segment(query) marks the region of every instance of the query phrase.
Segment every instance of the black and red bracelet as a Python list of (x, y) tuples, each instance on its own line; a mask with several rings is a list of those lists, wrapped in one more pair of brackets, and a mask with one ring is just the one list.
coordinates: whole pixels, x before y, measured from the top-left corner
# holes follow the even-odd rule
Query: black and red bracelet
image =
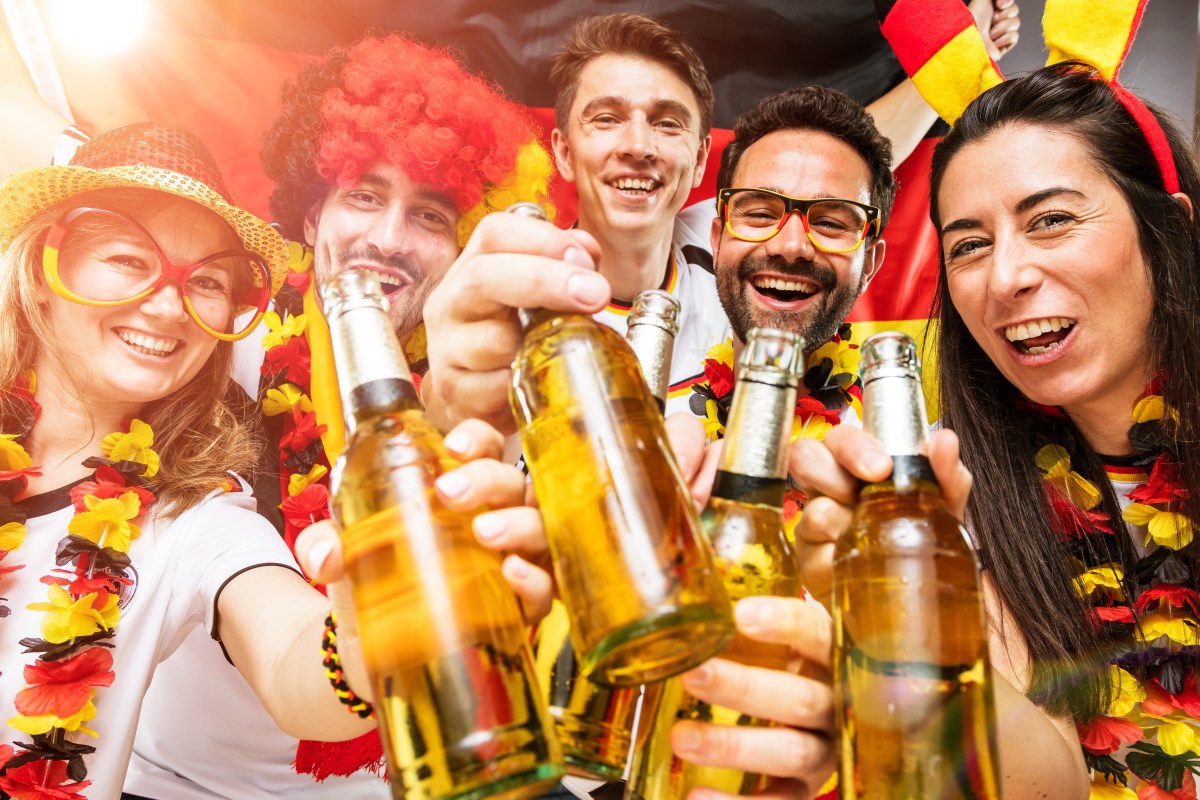
[(332, 609), (325, 621), (322, 643), (323, 663), (326, 675), (330, 681), (338, 700), (359, 717), (365, 719), (374, 717), (373, 705), (359, 697), (350, 689), (345, 679), (337, 649), (337, 638), (335, 618)]

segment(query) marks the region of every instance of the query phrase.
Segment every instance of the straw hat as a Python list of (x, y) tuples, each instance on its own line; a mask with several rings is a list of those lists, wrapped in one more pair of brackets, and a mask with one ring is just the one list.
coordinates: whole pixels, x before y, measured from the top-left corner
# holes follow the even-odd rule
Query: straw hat
[(154, 123), (139, 123), (103, 133), (79, 147), (68, 166), (35, 167), (16, 174), (0, 188), (0, 251), (6, 249), (29, 221), (47, 209), (80, 194), (106, 188), (148, 188), (187, 199), (213, 211), (233, 228), (244, 248), (259, 255), (270, 270), (272, 294), (280, 288), (287, 273), (288, 253), (282, 237), (270, 224), (233, 204), (214, 157), (198, 137), (182, 128)]

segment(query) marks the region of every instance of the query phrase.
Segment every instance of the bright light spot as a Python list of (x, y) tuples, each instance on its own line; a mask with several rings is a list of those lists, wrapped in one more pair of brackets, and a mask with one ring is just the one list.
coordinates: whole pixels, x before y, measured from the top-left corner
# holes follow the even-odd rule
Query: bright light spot
[(48, 0), (45, 4), (48, 23), (60, 34), (62, 44), (78, 51), (99, 56), (111, 56), (130, 48), (145, 29), (149, 8), (149, 0)]

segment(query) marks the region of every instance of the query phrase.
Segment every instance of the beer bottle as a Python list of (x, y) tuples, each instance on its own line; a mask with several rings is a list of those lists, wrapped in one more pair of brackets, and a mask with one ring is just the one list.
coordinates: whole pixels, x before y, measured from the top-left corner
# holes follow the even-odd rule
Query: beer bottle
[(833, 567), (834, 671), (839, 726), (839, 784), (842, 799), (908, 800), (999, 797), (991, 675), (978, 560), (961, 526), (946, 507), (927, 458), (921, 453), (927, 425), (914, 340), (894, 331), (872, 336), (862, 347), (862, 377), (864, 385), (864, 426), (893, 458), (891, 477), (862, 487), (851, 526), (836, 544)]
[[(740, 357), (720, 463), (711, 498), (701, 517), (714, 547), (726, 589), (734, 602), (744, 597), (764, 595), (796, 597), (800, 592), (796, 555), (783, 530), (782, 506), (786, 480), (787, 447), (792, 425), (804, 344), (798, 335), (774, 329), (752, 329)], [(679, 759), (670, 749), (670, 729), (677, 720), (690, 720), (730, 726), (767, 726), (769, 722), (699, 700), (684, 691), (678, 678), (664, 683), (656, 714), (638, 723), (651, 726), (643, 746), (634, 754), (627, 796), (633, 800), (683, 800), (692, 788), (707, 787), (733, 794), (754, 794), (766, 785), (761, 775), (734, 770), (699, 766)], [(788, 646), (758, 643), (739, 634), (719, 657), (759, 667), (785, 670), (790, 655)]]
[(584, 675), (599, 684), (632, 687), (678, 674), (717, 653), (733, 636), (730, 608), (690, 494), (666, 438), (663, 421), (630, 345), (617, 334), (587, 315), (541, 310), (523, 312), (524, 342), (515, 359), (510, 399), (546, 530), (560, 595), (568, 612), (572, 636)]
[[(554, 720), (568, 772), (577, 775), (605, 780), (618, 780), (624, 775), (639, 701), (639, 690), (633, 687), (617, 688), (601, 686), (580, 675), (579, 660), (571, 643), (567, 611), (556, 599), (549, 614), (536, 628), (533, 651), (535, 667), (540, 684), (547, 691), (549, 711)], [(630, 312), (626, 337), (636, 354), (647, 384), (660, 407), (664, 407), (668, 389), (673, 344), (678, 328), (679, 302), (669, 293), (659, 290), (646, 290), (636, 297)]]
[(323, 294), (349, 437), (333, 473), (331, 510), (342, 531), (345, 563), (352, 583), (360, 637), (375, 692), (375, 703), (394, 796), (408, 800), (435, 800), (537, 791), (554, 785), (563, 772), (560, 750), (535, 680), (518, 599), (502, 576), (500, 558), (474, 541), (470, 515), (445, 509), (437, 500), (433, 483), (451, 461), (434, 426), (423, 415), (376, 279), (360, 270), (347, 270), (335, 276)]

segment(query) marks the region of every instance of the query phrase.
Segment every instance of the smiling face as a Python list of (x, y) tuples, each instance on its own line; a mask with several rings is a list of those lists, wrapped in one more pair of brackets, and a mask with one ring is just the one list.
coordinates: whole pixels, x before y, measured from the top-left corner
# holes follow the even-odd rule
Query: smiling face
[[(179, 286), (172, 281), (143, 299), (111, 307), (87, 306), (68, 300), (44, 285), (40, 293), (46, 304), (47, 322), (70, 349), (64, 364), (44, 353), (36, 367), (39, 375), (67, 370), (58, 383), (82, 386), (90, 404), (127, 408), (132, 416), (148, 403), (166, 397), (187, 384), (199, 372), (217, 345), (217, 340), (203, 331), (185, 310)], [(151, 201), (96, 193), (88, 204), (119, 212), (143, 227), (169, 260), (177, 264), (189, 264), (238, 244), (235, 235), (219, 217), (190, 201), (155, 192)], [(78, 276), (89, 297), (104, 298), (108, 283), (157, 268), (157, 253), (144, 241), (117, 234), (103, 225), (89, 235), (70, 240), (58, 253), (62, 272)], [(204, 309), (197, 309), (222, 329), (228, 325), (235, 304), (226, 292), (209, 292)]]
[(459, 215), (450, 199), (432, 188), (411, 182), (400, 168), (378, 161), (349, 188), (332, 187), (321, 204), (313, 209), (305, 219), (305, 238), (314, 248), (314, 267), (320, 283), (348, 268), (363, 268), (379, 276), (389, 303), (389, 313), (398, 334), (404, 338), (420, 324), (425, 300), (459, 253), (456, 230)]
[[(810, 352), (832, 337), (883, 261), (884, 241), (870, 237), (855, 252), (829, 253), (817, 249), (806, 234), (799, 213), (794, 211), (777, 234), (763, 242), (746, 242), (729, 235), (720, 216), (714, 220), (711, 235), (718, 292), (737, 338), (744, 343), (747, 332), (754, 327), (774, 327), (803, 335)], [(797, 199), (840, 198), (870, 204), (871, 173), (867, 162), (848, 143), (820, 131), (787, 129), (771, 132), (749, 146), (738, 163), (729, 188), (765, 188)]]
[(1153, 301), (1150, 277), (1138, 244), (1138, 232), (1132, 212), (1115, 183), (1096, 167), (1092, 156), (1078, 138), (1062, 131), (1013, 124), (963, 148), (948, 165), (938, 196), (942, 244), (949, 294), (967, 329), (1004, 376), (1028, 398), (1042, 404), (1060, 406), (1075, 417), (1116, 413), (1125, 415), (1153, 374), (1149, 333)]
[(580, 202), (580, 227), (604, 240), (616, 235), (669, 235), (675, 218), (691, 190), (701, 182), (710, 139), (700, 137), (700, 112), (695, 95), (685, 82), (664, 65), (638, 56), (606, 54), (593, 59), (581, 70), (565, 131), (555, 128), (551, 138), (558, 168), (565, 179), (576, 184)]

